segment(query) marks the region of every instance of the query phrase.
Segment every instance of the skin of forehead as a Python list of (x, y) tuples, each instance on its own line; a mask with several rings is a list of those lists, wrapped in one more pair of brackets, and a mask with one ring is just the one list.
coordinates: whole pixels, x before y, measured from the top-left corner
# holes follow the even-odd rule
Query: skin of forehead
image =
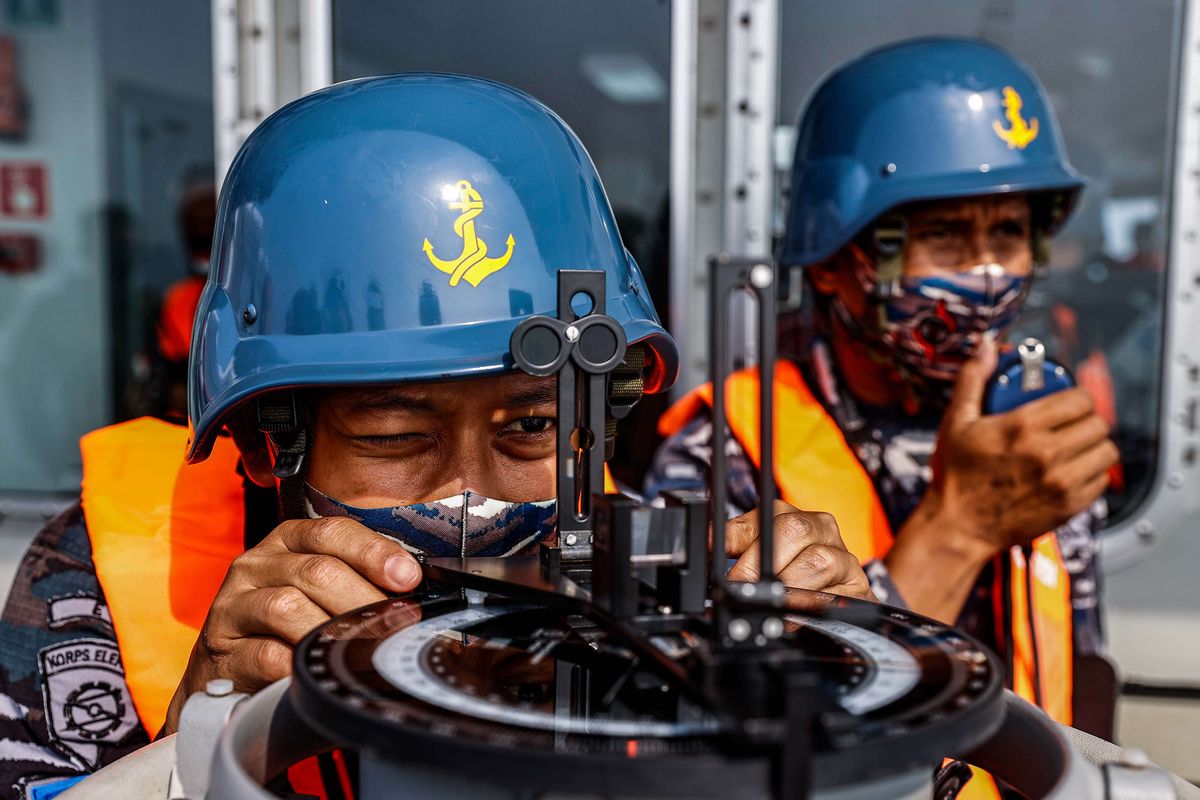
[(512, 372), (505, 375), (365, 387), (348, 387), (325, 390), (318, 395), (318, 404), (343, 413), (386, 413), (390, 411), (421, 410), (420, 406), (428, 406), (431, 411), (448, 411), (465, 406), (495, 406), (516, 407), (553, 402), (555, 395), (555, 378), (539, 378), (519, 372)]
[[(1027, 227), (1031, 224), (1031, 210), (1028, 195), (1019, 194), (930, 201), (909, 206), (904, 213), (909, 230), (921, 230), (927, 226), (951, 223), (957, 228), (967, 226), (968, 230), (962, 231), (977, 243), (990, 235), (990, 228), (998, 223), (1009, 221), (1019, 222)], [(1033, 253), (1032, 240), (1028, 239), (1003, 253), (968, 254), (960, 264), (938, 264), (924, 243), (909, 236), (904, 244), (903, 274), (912, 276), (929, 275), (968, 268), (978, 257), (999, 260), (1006, 268), (1018, 274), (1028, 274), (1033, 268)]]
[(903, 213), (908, 221), (924, 221), (931, 218), (946, 217), (964, 218), (977, 214), (1004, 215), (1015, 214), (1024, 216), (1030, 211), (1029, 198), (1024, 193), (1015, 195), (995, 195), (927, 201), (912, 204), (905, 207)]

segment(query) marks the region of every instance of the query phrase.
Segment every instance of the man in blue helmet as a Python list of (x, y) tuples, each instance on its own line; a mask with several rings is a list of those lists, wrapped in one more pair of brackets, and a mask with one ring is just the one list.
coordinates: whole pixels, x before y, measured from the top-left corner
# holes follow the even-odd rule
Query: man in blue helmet
[[(804, 270), (809, 297), (806, 311), (787, 322), (776, 385), (776, 470), (782, 497), (794, 505), (832, 511), (851, 550), (863, 560), (880, 599), (962, 626), (991, 644), (1008, 660), (1011, 685), (1061, 722), (1072, 723), (1073, 664), (1100, 647), (1094, 534), (1105, 513), (1102, 495), (1117, 453), (1085, 390), (1066, 390), (1002, 415), (984, 416), (981, 407), (985, 386), (997, 363), (997, 347), (1019, 314), (1037, 272), (1046, 262), (1047, 242), (1068, 216), (1083, 184), (1066, 159), (1052, 109), (1034, 75), (1007, 52), (973, 39), (923, 39), (877, 49), (837, 69), (815, 90), (800, 119), (781, 264)], [(701, 487), (709, 458), (711, 390), (703, 386), (665, 414), (660, 430), (669, 435), (648, 478), (647, 492)], [(752, 411), (758, 389), (752, 372), (731, 381), (728, 421), (738, 443), (730, 495), (741, 509), (753, 507), (757, 451)]]
[[(623, 326), (630, 348), (612, 383), (612, 402), (624, 405), (673, 383), (678, 362), (674, 343), (657, 321), (641, 273), (622, 244), (596, 171), (575, 135), (550, 110), (520, 92), (489, 81), (444, 75), (406, 75), (349, 82), (312, 94), (275, 113), (250, 136), (229, 170), (219, 205), (213, 262), (193, 332), (188, 429), (145, 418), (85, 436), (82, 503), (49, 524), (30, 548), (11, 593), (0, 631), (0, 796), (24, 796), (105, 764), (175, 726), (185, 698), (218, 677), (250, 692), (290, 672), (292, 644), (328, 617), (415, 587), (422, 577), (415, 555), (506, 555), (527, 552), (555, 532), (555, 383), (515, 371), (508, 344), (516, 326), (531, 315), (556, 313), (559, 268), (604, 270), (607, 314)], [(868, 597), (869, 583), (828, 516), (780, 508), (777, 545), (782, 578), (793, 585)], [(741, 557), (730, 576), (755, 578), (755, 516), (731, 522), (729, 555)]]

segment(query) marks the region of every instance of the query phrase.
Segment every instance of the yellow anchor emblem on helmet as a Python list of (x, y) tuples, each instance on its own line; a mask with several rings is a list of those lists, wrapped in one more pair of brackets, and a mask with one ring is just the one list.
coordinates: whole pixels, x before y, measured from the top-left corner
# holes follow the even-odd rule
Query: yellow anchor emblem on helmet
[(449, 285), (456, 286), (463, 278), (475, 288), (484, 278), (506, 266), (513, 253), (515, 242), (511, 232), (507, 239), (507, 250), (501, 257), (487, 258), (487, 244), (476, 235), (474, 219), (484, 211), (484, 204), (480, 195), (467, 180), (459, 180), (454, 187), (446, 187), (443, 193), (449, 200), (457, 192), (457, 199), (449, 202), (449, 209), (462, 211), (453, 224), (454, 231), (463, 241), (463, 249), (457, 258), (446, 261), (435, 256), (432, 243), (426, 238), (423, 245), (423, 250), (431, 263), (439, 270), (451, 275)]
[(1038, 136), (1039, 128), (1038, 121), (1035, 117), (1028, 122), (1020, 115), (1023, 104), (1021, 96), (1013, 87), (1009, 86), (1003, 89), (1003, 104), (1006, 110), (1005, 116), (1011, 126), (1006, 129), (999, 120), (993, 121), (993, 128), (997, 136), (1007, 144), (1009, 148), (1023, 149)]

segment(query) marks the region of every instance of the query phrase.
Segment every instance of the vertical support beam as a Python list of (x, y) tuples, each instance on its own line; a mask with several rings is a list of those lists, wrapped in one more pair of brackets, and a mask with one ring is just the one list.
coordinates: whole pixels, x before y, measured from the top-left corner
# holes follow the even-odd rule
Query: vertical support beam
[[(672, 0), (671, 135), (671, 328), (684, 356), (675, 393), (680, 394), (706, 380), (709, 369), (708, 357), (707, 260), (718, 252), (764, 257), (770, 255), (774, 182), (772, 140), (777, 110), (779, 0)], [(741, 360), (753, 360), (754, 319), (742, 313), (734, 326), (734, 351)]]
[(726, 204), (724, 227), (724, 245), (727, 252), (746, 257), (767, 257), (772, 253), (771, 226), (774, 182), (772, 141), (777, 115), (779, 53), (779, 0), (731, 0), (729, 10), (727, 53)]
[(215, 177), (218, 189), (241, 140), (238, 136), (239, 104), (238, 0), (212, 0), (213, 91), (214, 113)]
[(671, 316), (669, 324), (683, 355), (680, 378), (672, 391), (678, 396), (707, 379), (709, 368), (708, 352), (707, 261), (712, 254), (722, 251), (725, 137), (725, 35), (727, 20), (726, 0), (672, 0), (671, 14), (671, 86), (670, 223)]
[(274, 108), (274, 102), (277, 95), (276, 40), (277, 27), (274, 0), (240, 0), (238, 12), (239, 101), (239, 115), (247, 134)]
[[(773, 245), (771, 234), (774, 196), (773, 139), (777, 111), (779, 55), (779, 0), (730, 0), (729, 7), (727, 54), (727, 75), (724, 251), (739, 256), (764, 258), (770, 256)], [(741, 295), (734, 304), (734, 358), (749, 364), (757, 361), (757, 307), (747, 295)]]
[(300, 95), (304, 95), (333, 83), (333, 43), (332, 0), (300, 0)]
[(332, 0), (212, 0), (213, 33), (215, 165), (217, 183), (221, 182), (241, 143), (263, 119), (283, 104), (332, 82)]

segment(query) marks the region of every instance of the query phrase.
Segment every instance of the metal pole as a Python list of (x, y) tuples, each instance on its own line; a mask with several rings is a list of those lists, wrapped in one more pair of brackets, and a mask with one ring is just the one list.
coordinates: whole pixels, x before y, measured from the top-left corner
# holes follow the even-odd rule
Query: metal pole
[(214, 83), (214, 131), (216, 180), (219, 186), (243, 141), (264, 118), (287, 101), (333, 83), (332, 0), (212, 0)]
[(726, 204), (724, 231), (726, 252), (748, 257), (766, 257), (772, 253), (771, 222), (773, 210), (773, 180), (774, 176), (772, 141), (777, 113), (779, 54), (779, 0), (733, 0), (729, 7), (727, 71)]
[(240, 142), (237, 135), (239, 96), (238, 33), (238, 0), (213, 0), (212, 8), (213, 92), (214, 116), (214, 152), (215, 181), (219, 189)]
[(707, 259), (722, 250), (725, 119), (725, 33), (727, 17), (724, 0), (673, 0), (671, 26), (671, 71), (670, 234), (671, 313), (669, 323), (684, 356), (680, 377), (673, 390), (677, 396), (707, 380), (709, 368), (708, 352)]
[[(772, 250), (772, 225), (774, 193), (773, 139), (777, 110), (779, 56), (779, 0), (731, 0), (728, 9), (726, 118), (724, 200), (724, 251), (744, 257), (769, 257)], [(757, 306), (751, 302), (748, 295), (740, 295), (734, 306), (733, 349), (747, 364), (757, 362)]]
[(332, 0), (300, 0), (300, 93), (305, 94), (333, 83), (333, 51)]

